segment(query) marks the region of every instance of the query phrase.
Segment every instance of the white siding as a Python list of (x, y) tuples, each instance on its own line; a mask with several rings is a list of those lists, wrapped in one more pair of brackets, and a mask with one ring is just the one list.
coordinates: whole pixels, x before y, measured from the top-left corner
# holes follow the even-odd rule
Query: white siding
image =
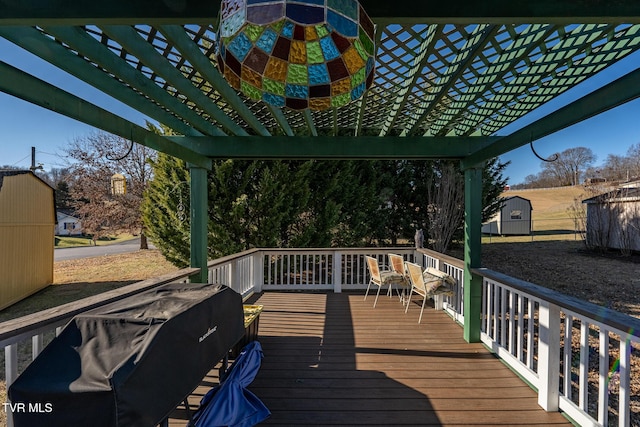
[(593, 203), (587, 204), (587, 244), (591, 246), (624, 250), (640, 251), (640, 201), (632, 201), (630, 202), (623, 202), (603, 203), (597, 204)]

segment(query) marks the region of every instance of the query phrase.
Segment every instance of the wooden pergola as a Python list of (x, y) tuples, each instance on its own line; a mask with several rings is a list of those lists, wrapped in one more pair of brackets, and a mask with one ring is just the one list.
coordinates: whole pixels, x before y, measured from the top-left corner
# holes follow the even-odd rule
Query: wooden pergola
[(479, 341), (481, 281), (470, 269), (480, 267), (482, 167), (485, 161), (629, 101), (640, 96), (640, 68), (506, 136), (495, 136), (498, 131), (607, 67), (640, 49), (640, 3), (635, 0), (454, 0), (440, 2), (363, 0), (359, 1), (376, 25), (376, 70), (373, 84), (362, 98), (345, 106), (322, 111), (280, 109), (234, 91), (216, 68), (217, 26), (220, 2), (196, 0), (112, 0), (108, 2), (49, 0), (0, 0), (0, 36), (8, 40), (145, 115), (151, 121), (168, 126), (180, 136), (160, 136), (77, 95), (65, 91), (7, 63), (0, 52), (0, 91), (189, 162), (191, 177), (191, 265), (202, 269), (197, 281), (206, 281), (207, 173), (213, 158), (267, 159), (458, 159), (465, 176), (465, 253), (464, 338), (469, 342)]

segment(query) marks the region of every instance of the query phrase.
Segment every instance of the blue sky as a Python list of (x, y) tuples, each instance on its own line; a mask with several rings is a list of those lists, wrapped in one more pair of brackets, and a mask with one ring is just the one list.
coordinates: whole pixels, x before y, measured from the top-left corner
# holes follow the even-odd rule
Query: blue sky
[[(31, 146), (36, 147), (36, 162), (44, 165), (45, 169), (65, 167), (64, 150), (71, 141), (93, 132), (94, 128), (0, 92), (0, 165), (9, 165), (27, 168), (31, 165)], [(535, 150), (544, 158), (568, 148), (582, 146), (590, 148), (597, 157), (596, 164), (603, 162), (608, 154), (625, 155), (630, 146), (640, 142), (640, 99), (534, 142)], [(48, 64), (1, 38), (0, 39), (0, 59), (57, 86), (84, 97), (88, 97), (96, 104), (136, 123), (144, 125), (144, 116)], [(548, 106), (541, 108), (503, 130), (498, 134), (506, 134), (597, 88), (604, 82), (609, 82), (640, 66), (640, 51), (606, 70), (596, 79), (589, 80), (564, 94)], [(538, 173), (541, 169), (541, 161), (535, 157), (528, 145), (501, 156), (501, 161), (512, 161), (505, 173), (511, 184), (521, 183), (527, 175)]]

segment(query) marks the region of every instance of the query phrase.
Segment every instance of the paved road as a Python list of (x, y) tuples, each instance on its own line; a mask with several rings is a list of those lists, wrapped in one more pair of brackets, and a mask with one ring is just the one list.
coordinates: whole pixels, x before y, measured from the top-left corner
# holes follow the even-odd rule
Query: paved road
[[(83, 258), (125, 253), (134, 252), (140, 249), (140, 238), (130, 240), (105, 246), (91, 246), (67, 248), (58, 248), (54, 249), (54, 261), (58, 261)], [(150, 249), (155, 247), (149, 242)]]

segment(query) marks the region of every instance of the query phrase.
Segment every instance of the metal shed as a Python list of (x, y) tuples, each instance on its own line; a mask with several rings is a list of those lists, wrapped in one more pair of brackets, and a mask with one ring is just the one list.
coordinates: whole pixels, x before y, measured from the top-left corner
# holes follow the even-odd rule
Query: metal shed
[(486, 234), (511, 235), (527, 235), (531, 233), (532, 227), (532, 206), (530, 200), (517, 196), (514, 196), (504, 199), (502, 208), (491, 220), (482, 226), (482, 232)]
[(53, 263), (54, 233), (56, 218), (53, 188), (43, 181), (30, 171), (0, 171), (0, 310), (36, 292), (53, 282)]

